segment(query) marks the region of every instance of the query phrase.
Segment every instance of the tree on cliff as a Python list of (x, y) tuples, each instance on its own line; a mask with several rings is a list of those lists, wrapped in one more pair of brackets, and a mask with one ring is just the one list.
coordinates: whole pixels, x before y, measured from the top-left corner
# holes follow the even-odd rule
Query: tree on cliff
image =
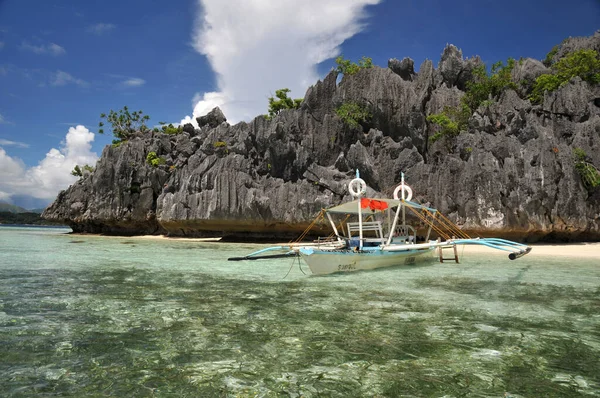
[(345, 75), (352, 75), (356, 73), (362, 69), (373, 68), (372, 58), (364, 56), (357, 62), (359, 63), (354, 63), (349, 60), (343, 58), (343, 55), (339, 55), (335, 61), (337, 66), (336, 71)]
[(268, 118), (271, 118), (279, 114), (281, 110), (288, 109), (298, 109), (303, 100), (302, 98), (298, 99), (293, 99), (288, 97), (287, 95), (291, 90), (287, 88), (282, 89), (276, 90), (275, 97), (269, 97), (268, 102), (269, 100)]
[[(128, 106), (124, 106), (123, 109), (116, 112), (111, 109), (108, 115), (103, 113), (99, 116), (111, 124), (111, 131), (118, 141), (128, 140), (136, 131), (145, 132), (149, 130), (145, 123), (151, 118), (147, 115), (143, 115), (143, 111), (137, 111), (129, 112)], [(98, 132), (103, 135), (104, 131), (104, 122), (100, 121), (99, 124), (99, 128)]]
[(83, 177), (84, 176), (84, 172), (86, 172), (90, 173), (94, 171), (94, 167), (91, 166), (87, 164), (82, 167), (78, 166), (80, 165), (75, 165), (74, 169), (71, 171), (71, 175), (79, 177)]

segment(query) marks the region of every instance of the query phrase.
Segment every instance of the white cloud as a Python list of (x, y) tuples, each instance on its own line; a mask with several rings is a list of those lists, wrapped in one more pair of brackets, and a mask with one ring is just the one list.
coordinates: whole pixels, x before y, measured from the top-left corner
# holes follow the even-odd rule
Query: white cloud
[[(29, 146), (29, 144), (21, 142), (13, 141), (4, 139), (0, 139), (0, 146), (13, 146), (21, 148), (28, 148)], [(2, 123), (2, 118), (0, 114), (0, 123)]]
[(49, 53), (53, 55), (60, 55), (66, 53), (65, 49), (62, 47), (54, 43), (51, 43), (51, 44), (47, 46)]
[(6, 44), (2, 41), (0, 41), (0, 51), (5, 45)]
[(0, 146), (0, 168), (2, 171), (3, 181), (9, 181), (21, 176), (22, 176), (24, 168), (24, 164), (20, 159), (16, 158), (12, 158), (6, 154), (5, 150)]
[(193, 35), (193, 46), (200, 53), (206, 55), (217, 76), (218, 92), (206, 93), (195, 108), (194, 117), (201, 115), (196, 112), (211, 106), (220, 106), (230, 121), (248, 120), (267, 111), (267, 100), (277, 89), (285, 87), (290, 88), (292, 97), (302, 97), (309, 86), (318, 80), (316, 64), (339, 55), (341, 44), (364, 28), (365, 6), (378, 4), (380, 0), (249, 0), (237, 2), (218, 0), (197, 0), (200, 5)]
[(20, 47), (21, 49), (32, 52), (36, 54), (49, 54), (55, 56), (61, 55), (66, 53), (65, 49), (59, 45), (52, 43), (45, 45), (44, 44), (40, 45), (33, 45), (25, 41), (23, 41)]
[(104, 74), (107, 76), (114, 79), (118, 79), (120, 81), (114, 84), (116, 88), (124, 88), (139, 87), (145, 85), (146, 81), (143, 78), (127, 76), (119, 74)]
[(89, 26), (86, 28), (86, 32), (94, 34), (100, 36), (113, 30), (117, 27), (115, 25), (111, 23), (96, 23), (96, 24)]
[(52, 148), (36, 167), (27, 168), (20, 159), (9, 156), (4, 149), (0, 146), (0, 170), (2, 170), (2, 178), (0, 182), (0, 198), (7, 199), (14, 195), (27, 195), (37, 198), (50, 200), (55, 198), (59, 191), (66, 188), (78, 179), (70, 174), (75, 165), (95, 165), (98, 158), (96, 153), (91, 152), (91, 145), (95, 135), (82, 125), (70, 128), (60, 149)]
[(143, 85), (147, 82), (143, 79), (139, 78), (129, 78), (120, 83), (124, 86), (129, 87), (138, 87)]
[(51, 77), (50, 85), (55, 86), (63, 86), (69, 84), (75, 84), (81, 87), (88, 87), (89, 83), (81, 79), (77, 78), (66, 72), (59, 70)]
[[(0, 114), (0, 124), (6, 124), (13, 125), (16, 123), (6, 120), (6, 118), (4, 116)], [(0, 140), (0, 145), (2, 144), (2, 140)]]

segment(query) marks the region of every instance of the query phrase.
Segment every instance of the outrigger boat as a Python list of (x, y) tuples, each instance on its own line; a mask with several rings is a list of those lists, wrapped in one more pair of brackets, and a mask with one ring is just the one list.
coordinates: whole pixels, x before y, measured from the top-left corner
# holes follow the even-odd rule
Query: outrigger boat
[[(299, 243), (268, 248), (252, 253), (244, 257), (229, 258), (232, 260), (248, 260), (272, 257), (301, 256), (315, 275), (373, 269), (398, 265), (410, 265), (424, 262), (452, 260), (459, 263), (457, 245), (477, 244), (509, 252), (509, 259), (513, 260), (530, 252), (531, 248), (524, 244), (496, 238), (472, 238), (435, 209), (411, 201), (413, 193), (411, 188), (404, 182), (404, 174), (394, 192), (393, 199), (369, 198), (365, 197), (367, 186), (356, 171), (356, 178), (349, 182), (348, 189), (354, 200), (323, 210), (333, 230), (333, 239), (306, 244)], [(407, 210), (416, 217), (427, 230), (426, 236), (420, 240), (414, 226), (407, 224), (406, 218)], [(348, 221), (339, 230), (332, 218), (339, 214), (346, 215), (346, 221), (351, 217), (357, 221)], [(444, 249), (452, 249), (453, 257), (444, 258)], [(266, 255), (264, 253), (278, 250), (286, 253)], [(432, 232), (437, 234), (437, 240), (430, 240)]]

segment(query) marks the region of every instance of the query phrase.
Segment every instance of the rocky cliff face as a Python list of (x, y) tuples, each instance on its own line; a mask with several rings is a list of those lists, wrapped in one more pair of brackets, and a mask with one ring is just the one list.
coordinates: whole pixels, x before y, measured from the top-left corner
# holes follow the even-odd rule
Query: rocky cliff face
[[(308, 90), (300, 109), (283, 111), (271, 121), (260, 115), (250, 123), (229, 124), (219, 109), (199, 119), (199, 130), (187, 124), (182, 134), (142, 133), (118, 147), (106, 146), (94, 172), (60, 193), (55, 202), (44, 212), (43, 217), (68, 224), (77, 232), (120, 234), (166, 233), (172, 236), (224, 235), (236, 239), (283, 239), (299, 235), (321, 209), (348, 199), (347, 183), (358, 168), (373, 195), (390, 195), (403, 170), (419, 202), (432, 204), (468, 231), (484, 235), (497, 235), (529, 241), (545, 239), (600, 240), (600, 188), (588, 193), (574, 167), (573, 148), (582, 148), (595, 166), (600, 166), (600, 87), (575, 79), (544, 98), (543, 103), (535, 106), (525, 99), (524, 84), (517, 91), (507, 90), (490, 105), (480, 107), (470, 118), (468, 130), (454, 139), (429, 142), (434, 128), (427, 123), (426, 116), (459, 103), (474, 68), (482, 62), (479, 58), (464, 59), (457, 47), (447, 46), (436, 69), (431, 61), (425, 61), (415, 73), (412, 59), (390, 60), (389, 68), (364, 69), (337, 82), (338, 73), (332, 72)], [(357, 128), (347, 127), (335, 113), (335, 108), (348, 101), (366, 106), (374, 117)], [(528, 59), (518, 62), (513, 72), (514, 81), (532, 81), (547, 68), (538, 60)], [(599, 33), (589, 39), (574, 38), (563, 43), (563, 48), (599, 48)], [(167, 164), (152, 168), (145, 160), (150, 151), (165, 159)]]

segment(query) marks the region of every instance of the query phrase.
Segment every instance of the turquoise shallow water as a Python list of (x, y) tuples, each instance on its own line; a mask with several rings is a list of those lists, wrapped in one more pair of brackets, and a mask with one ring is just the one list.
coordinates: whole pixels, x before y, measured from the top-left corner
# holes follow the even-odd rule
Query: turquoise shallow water
[(0, 227), (0, 396), (25, 396), (320, 397), (324, 396), (437, 397), (487, 396), (492, 397), (566, 397), (600, 396), (600, 265), (596, 259), (554, 258), (531, 254), (513, 262), (494, 252), (465, 256), (460, 264), (436, 264), (321, 277), (309, 276), (307, 267), (286, 259), (245, 262), (227, 262), (226, 257), (241, 256), (257, 249), (258, 245), (213, 243), (67, 235), (62, 229)]

